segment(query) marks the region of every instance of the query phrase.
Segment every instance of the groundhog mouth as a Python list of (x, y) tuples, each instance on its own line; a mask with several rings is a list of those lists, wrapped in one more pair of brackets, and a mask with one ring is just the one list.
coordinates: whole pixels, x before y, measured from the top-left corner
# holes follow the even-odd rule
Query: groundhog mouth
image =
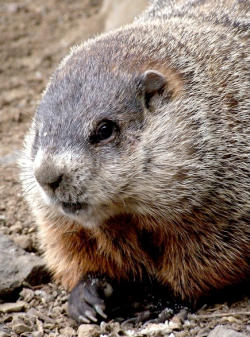
[(82, 226), (89, 229), (97, 227), (105, 220), (107, 214), (103, 211), (98, 212), (97, 213), (96, 208), (85, 202), (74, 202), (76, 203), (68, 202), (61, 201), (55, 205), (60, 214), (62, 214), (67, 218), (72, 220)]
[(62, 204), (61, 204), (63, 212), (67, 214), (72, 214), (72, 215), (76, 214), (76, 216), (79, 212), (79, 211), (87, 208), (87, 204), (85, 203), (80, 203), (78, 202), (74, 203), (66, 202), (62, 202)]

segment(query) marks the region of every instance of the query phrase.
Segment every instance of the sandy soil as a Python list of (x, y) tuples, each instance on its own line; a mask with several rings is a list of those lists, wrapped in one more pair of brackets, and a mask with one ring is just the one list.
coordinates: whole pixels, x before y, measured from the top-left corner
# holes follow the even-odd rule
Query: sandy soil
[[(48, 1), (30, 0), (21, 0), (14, 2), (10, 0), (0, 0), (0, 164), (0, 230), (14, 239), (23, 236), (30, 238), (30, 244), (25, 249), (40, 254), (37, 242), (35, 224), (23, 200), (18, 179), (18, 169), (16, 165), (16, 157), (22, 146), (24, 135), (28, 128), (37, 104), (50, 75), (62, 57), (68, 53), (70, 46), (88, 38), (101, 31), (103, 27), (103, 21), (98, 13), (101, 5), (101, 0), (79, 0), (71, 1), (52, 0)], [(75, 336), (77, 328), (73, 321), (67, 318), (65, 307), (67, 295), (61, 288), (51, 282), (37, 289), (25, 288), (18, 299), (25, 300), (27, 305), (24, 314), (36, 316), (36, 328), (40, 326), (41, 336)], [(249, 318), (250, 304), (249, 297), (220, 304), (207, 305), (194, 314), (189, 314), (188, 319), (172, 336), (207, 336), (210, 330), (218, 324), (223, 324), (250, 335), (250, 325)], [(12, 328), (13, 315), (0, 314), (0, 327), (4, 328), (8, 336), (19, 336)], [(114, 330), (110, 329), (110, 335), (116, 336)]]

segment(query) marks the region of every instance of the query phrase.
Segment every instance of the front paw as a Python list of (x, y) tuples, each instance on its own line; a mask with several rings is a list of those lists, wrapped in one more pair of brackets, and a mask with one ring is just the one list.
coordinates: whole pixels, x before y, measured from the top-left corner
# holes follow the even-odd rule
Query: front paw
[(79, 323), (87, 323), (96, 322), (102, 319), (106, 319), (107, 317), (105, 310), (106, 309), (105, 300), (106, 299), (111, 296), (113, 292), (113, 288), (110, 282), (108, 282), (106, 278), (88, 275), (78, 283), (73, 289), (69, 297), (68, 310), (70, 317), (77, 321)]

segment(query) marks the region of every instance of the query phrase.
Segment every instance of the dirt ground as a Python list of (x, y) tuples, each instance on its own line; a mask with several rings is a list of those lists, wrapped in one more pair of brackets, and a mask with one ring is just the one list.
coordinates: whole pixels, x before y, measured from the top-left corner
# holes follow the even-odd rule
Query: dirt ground
[[(48, 1), (30, 0), (0, 0), (0, 230), (18, 242), (18, 237), (28, 237), (30, 241), (27, 250), (40, 254), (37, 242), (35, 224), (23, 200), (18, 179), (18, 169), (16, 163), (16, 158), (22, 146), (24, 135), (28, 128), (42, 92), (51, 74), (59, 62), (73, 44), (78, 43), (102, 31), (103, 25), (103, 18), (98, 14), (102, 0), (52, 0)], [(67, 317), (65, 306), (67, 295), (61, 288), (51, 282), (37, 289), (24, 288), (19, 299), (25, 300), (27, 304), (27, 314), (33, 309), (33, 316), (37, 315), (41, 333), (40, 336), (76, 336), (77, 326)], [(187, 319), (172, 336), (181, 337), (186, 336), (207, 336), (213, 327), (219, 324), (227, 326), (250, 335), (250, 301), (248, 297), (244, 297), (236, 301), (219, 304), (207, 305), (194, 314), (189, 314)], [(12, 326), (13, 315), (0, 315), (0, 327), (5, 327), (6, 336), (18, 336), (19, 334), (13, 331)], [(113, 336), (117, 336), (122, 334), (113, 331)], [(112, 326), (108, 335), (112, 336)]]

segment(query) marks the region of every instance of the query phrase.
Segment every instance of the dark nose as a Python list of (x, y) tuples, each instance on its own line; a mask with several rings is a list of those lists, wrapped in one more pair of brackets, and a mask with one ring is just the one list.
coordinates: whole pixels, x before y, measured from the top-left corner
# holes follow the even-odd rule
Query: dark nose
[(63, 173), (51, 162), (45, 161), (36, 165), (36, 163), (35, 162), (34, 174), (36, 179), (41, 186), (47, 190), (49, 189), (50, 190), (54, 192), (59, 187), (62, 182), (63, 178)]
[(54, 191), (58, 188), (63, 179), (63, 175), (58, 175), (60, 176), (53, 178), (55, 179), (54, 181), (47, 184), (50, 188)]

